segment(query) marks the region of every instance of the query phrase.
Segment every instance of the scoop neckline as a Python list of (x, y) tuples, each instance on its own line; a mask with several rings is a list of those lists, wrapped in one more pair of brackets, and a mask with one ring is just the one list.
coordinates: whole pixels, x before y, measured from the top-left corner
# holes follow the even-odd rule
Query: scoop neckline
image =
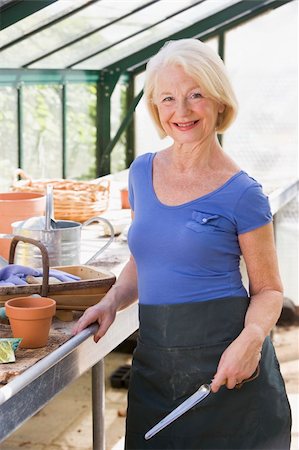
[(184, 203), (177, 205), (169, 205), (162, 203), (156, 194), (153, 183), (153, 162), (154, 158), (157, 154), (157, 152), (152, 152), (154, 153), (150, 153), (149, 164), (148, 177), (152, 195), (159, 206), (164, 208), (175, 209), (186, 207), (192, 204), (210, 197), (222, 190), (226, 187), (239, 176), (245, 172), (242, 170), (238, 171), (233, 175), (223, 184), (216, 189), (206, 194)]

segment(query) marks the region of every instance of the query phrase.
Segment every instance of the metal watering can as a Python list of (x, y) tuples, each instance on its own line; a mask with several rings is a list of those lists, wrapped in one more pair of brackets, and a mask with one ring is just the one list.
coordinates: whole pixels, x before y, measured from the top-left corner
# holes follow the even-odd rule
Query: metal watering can
[[(48, 251), (50, 266), (63, 266), (76, 265), (80, 264), (81, 242), (81, 230), (88, 225), (95, 222), (99, 223), (104, 222), (110, 228), (110, 237), (103, 247), (101, 248), (87, 261), (83, 264), (90, 264), (97, 259), (100, 254), (111, 244), (114, 238), (114, 230), (112, 225), (107, 219), (100, 217), (93, 217), (82, 224), (78, 222), (65, 220), (51, 221), (52, 225), (50, 229), (43, 228), (41, 219), (40, 224), (30, 225), (30, 220), (16, 222), (12, 223), (12, 229), (13, 235), (25, 236), (43, 243)], [(37, 247), (29, 244), (20, 242), (16, 249), (15, 256), (15, 263), (18, 264), (35, 268), (42, 267), (42, 255)]]
[[(94, 222), (105, 223), (110, 228), (110, 239), (87, 261), (83, 264), (89, 264), (96, 260), (99, 255), (111, 244), (114, 238), (114, 229), (110, 222), (104, 218), (95, 216), (86, 221), (82, 224), (71, 220), (54, 220), (53, 186), (47, 184), (45, 216), (36, 216), (22, 221), (18, 221), (11, 224), (13, 234), (0, 237), (12, 238), (16, 235), (26, 237), (40, 242), (45, 246), (48, 253), (50, 266), (63, 266), (76, 265), (80, 264), (81, 242), (81, 232), (82, 228)], [(37, 246), (22, 242), (20, 242), (16, 249), (15, 256), (15, 263), (21, 265), (36, 268), (42, 267), (42, 254)]]
[[(96, 260), (99, 255), (111, 244), (114, 238), (114, 230), (112, 225), (107, 219), (100, 217), (93, 217), (83, 223), (67, 220), (54, 220), (53, 186), (47, 184), (45, 216), (33, 217), (26, 220), (12, 223), (12, 227), (13, 235), (18, 235), (27, 237), (41, 242), (46, 248), (48, 252), (50, 266), (61, 266), (76, 265), (80, 264), (81, 242), (81, 231), (83, 227), (95, 222), (99, 223), (104, 222), (110, 228), (110, 239), (84, 264), (89, 264)], [(16, 249), (15, 258), (16, 264), (37, 268), (42, 266), (42, 256), (38, 248), (27, 243), (20, 242)]]

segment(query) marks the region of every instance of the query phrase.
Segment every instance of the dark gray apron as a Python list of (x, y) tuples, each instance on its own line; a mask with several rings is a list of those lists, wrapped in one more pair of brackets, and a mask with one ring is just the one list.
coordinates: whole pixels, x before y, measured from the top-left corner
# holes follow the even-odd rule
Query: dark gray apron
[(266, 338), (263, 348), (259, 376), (254, 380), (246, 383), (239, 389), (230, 390), (223, 386), (216, 394), (211, 393), (208, 397), (148, 441), (144, 440), (144, 434), (159, 421), (182, 402), (204, 383), (209, 383), (216, 372), (219, 360), (224, 350), (242, 331), (249, 299), (237, 297), (191, 303), (167, 305), (140, 305), (140, 325), (138, 342), (134, 353), (129, 388), (126, 441), (125, 448), (129, 450), (137, 449), (218, 450), (286, 450), (290, 448), (290, 409), (276, 356), (270, 339)]

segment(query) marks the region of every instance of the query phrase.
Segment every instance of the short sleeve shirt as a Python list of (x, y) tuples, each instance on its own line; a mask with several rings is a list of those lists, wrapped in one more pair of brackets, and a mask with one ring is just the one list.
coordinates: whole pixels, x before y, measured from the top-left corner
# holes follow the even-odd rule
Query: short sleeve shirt
[(168, 304), (201, 301), (234, 296), (248, 296), (242, 281), (240, 271), (240, 258), (241, 252), (238, 239), (239, 234), (245, 233), (267, 224), (272, 218), (268, 199), (263, 192), (261, 185), (244, 171), (238, 172), (219, 188), (201, 197), (177, 206), (169, 206), (160, 202), (155, 193), (152, 178), (152, 166), (155, 153), (148, 153), (137, 157), (131, 166), (129, 174), (129, 199), (131, 207), (134, 211), (134, 219), (128, 233), (128, 244), (136, 262), (138, 277), (139, 302), (143, 304)]

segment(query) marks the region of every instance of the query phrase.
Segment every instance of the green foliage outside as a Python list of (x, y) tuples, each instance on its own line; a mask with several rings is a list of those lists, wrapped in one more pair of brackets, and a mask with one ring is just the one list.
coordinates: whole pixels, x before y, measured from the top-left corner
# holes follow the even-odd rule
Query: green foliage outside
[[(62, 150), (63, 146), (62, 125), (62, 85), (50, 85), (26, 85), (22, 87), (23, 99), (22, 115), (23, 119), (23, 131), (22, 140), (23, 144), (22, 167), (28, 175), (34, 179), (47, 178), (62, 178)], [(66, 88), (66, 177), (81, 180), (92, 179), (96, 177), (96, 138), (97, 134), (96, 125), (96, 84), (68, 84)], [(17, 93), (17, 89), (13, 87), (0, 88), (0, 190), (8, 190), (13, 181), (15, 171), (18, 167)], [(111, 136), (115, 134), (123, 117), (123, 112), (125, 108), (125, 86), (121, 84), (116, 87), (112, 99)], [(126, 168), (125, 151), (126, 136), (124, 132), (111, 155), (111, 172), (115, 173)]]

